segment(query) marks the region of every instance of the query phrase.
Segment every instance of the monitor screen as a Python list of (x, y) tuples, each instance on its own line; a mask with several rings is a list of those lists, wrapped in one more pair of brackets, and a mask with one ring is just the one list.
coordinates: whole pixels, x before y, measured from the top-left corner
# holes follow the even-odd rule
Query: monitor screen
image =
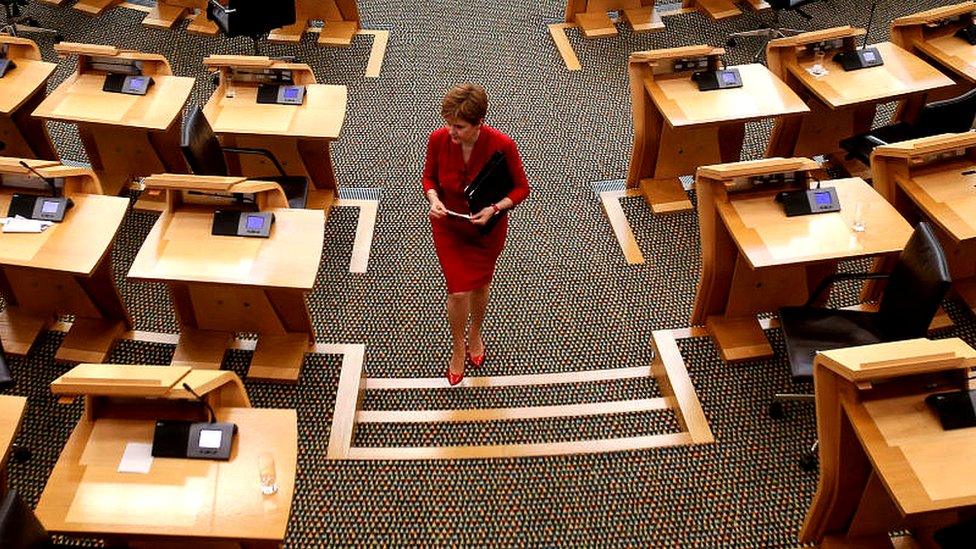
[(816, 206), (829, 206), (831, 203), (831, 196), (830, 192), (825, 191), (823, 192), (816, 192), (815, 194)]
[(44, 200), (41, 209), (42, 213), (49, 214), (53, 214), (57, 213), (59, 205), (57, 201), (48, 200)]
[(722, 75), (723, 82), (727, 84), (734, 84), (736, 80), (735, 78), (735, 74), (730, 72), (723, 72)]
[(209, 430), (205, 429), (200, 431), (199, 444), (199, 448), (216, 449), (221, 447), (222, 432), (218, 430)]
[(294, 87), (290, 87), (285, 89), (284, 94), (284, 99), (295, 99), (298, 95), (299, 89)]
[(264, 217), (252, 215), (247, 215), (246, 228), (248, 230), (259, 230), (263, 228), (264, 222)]
[(864, 51), (863, 54), (863, 59), (867, 62), (873, 62), (877, 59), (876, 58), (874, 53), (870, 51)]

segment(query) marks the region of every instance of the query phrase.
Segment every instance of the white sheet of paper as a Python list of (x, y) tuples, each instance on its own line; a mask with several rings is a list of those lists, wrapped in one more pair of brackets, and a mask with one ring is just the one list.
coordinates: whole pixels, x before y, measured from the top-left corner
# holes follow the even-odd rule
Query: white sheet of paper
[(52, 224), (52, 222), (29, 219), (19, 216), (8, 218), (3, 225), (3, 232), (8, 233), (40, 233), (45, 229)]
[(136, 473), (147, 474), (150, 470), (153, 460), (151, 453), (152, 443), (127, 443), (122, 458), (119, 463), (118, 468), (118, 472), (127, 473)]
[(466, 214), (455, 212), (451, 210), (446, 210), (448, 214), (454, 216), (467, 219), (471, 219), (472, 215)]

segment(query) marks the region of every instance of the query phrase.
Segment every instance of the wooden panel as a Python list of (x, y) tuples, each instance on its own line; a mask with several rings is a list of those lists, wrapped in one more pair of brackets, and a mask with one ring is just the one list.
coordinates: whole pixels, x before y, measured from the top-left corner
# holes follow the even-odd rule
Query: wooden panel
[(347, 105), (347, 89), (343, 85), (306, 84), (305, 103), (300, 106), (256, 103), (257, 86), (240, 83), (233, 83), (234, 97), (227, 97), (224, 89), (219, 89), (212, 95), (205, 108), (206, 117), (217, 134), (235, 134), (297, 138), (335, 139), (339, 136), (345, 116)]
[(644, 264), (644, 258), (628, 221), (618, 200), (627, 195), (626, 191), (600, 192), (601, 203), (619, 245), (628, 264)]
[(560, 23), (548, 24), (550, 34), (566, 66), (567, 70), (572, 71), (581, 70), (581, 64), (566, 35), (565, 30), (575, 26), (575, 24)]
[(146, 396), (163, 396), (192, 370), (188, 367), (127, 365), (111, 364), (79, 364), (52, 382), (51, 391), (56, 395)]
[(192, 302), (195, 319), (194, 326), (202, 330), (230, 332), (257, 332), (282, 335), (286, 331), (268, 297), (262, 289), (226, 285), (204, 284), (190, 284), (189, 295)]
[(227, 332), (216, 332), (193, 329), (182, 325), (178, 343), (171, 362), (172, 366), (185, 366), (194, 369), (219, 369), (225, 352), (230, 342), (232, 335)]
[(356, 419), (358, 423), (419, 423), (442, 422), (473, 422), (532, 419), (562, 417), (576, 417), (643, 412), (669, 409), (667, 400), (663, 398), (655, 398), (562, 405), (527, 407), (454, 410), (363, 410), (358, 412)]
[(740, 317), (730, 318), (718, 316), (709, 316), (706, 321), (706, 325), (719, 350), (724, 361), (732, 362), (772, 357), (774, 353), (757, 320), (753, 317)]
[(698, 444), (715, 442), (708, 424), (678, 348), (674, 331), (656, 331), (652, 333), (651, 343), (655, 351), (654, 365), (655, 377), (664, 395), (673, 400), (677, 405), (675, 412), (680, 425), (690, 436), (693, 443)]
[[(650, 367), (613, 368), (574, 372), (487, 377), (465, 377), (464, 387), (495, 387), (544, 385), (617, 380), (647, 377), (652, 375)], [(441, 376), (436, 378), (367, 378), (365, 389), (370, 390), (420, 389), (443, 388), (445, 379)]]
[(41, 331), (46, 329), (53, 320), (50, 316), (35, 315), (22, 311), (17, 307), (8, 304), (6, 308), (0, 312), (0, 339), (6, 354), (20, 356), (26, 355)]
[(347, 346), (343, 359), (337, 390), (327, 455), (327, 459), (333, 460), (340, 459), (347, 459), (354, 438), (356, 426), (356, 414), (360, 407), (365, 387), (365, 371), (363, 362), (365, 350), (364, 346)]
[(77, 317), (54, 357), (57, 361), (80, 363), (84, 362), (97, 363), (104, 362), (114, 347), (117, 340), (126, 329), (126, 324), (120, 320), (107, 320), (81, 317)]
[(305, 353), (310, 350), (310, 341), (307, 333), (291, 333), (279, 335), (270, 335), (262, 333), (259, 337), (257, 344), (248, 372), (248, 379), (255, 380), (297, 383), (300, 373)]
[(677, 433), (623, 438), (552, 443), (520, 444), (485, 446), (403, 447), (356, 447), (350, 448), (347, 459), (358, 460), (408, 460), (513, 458), (541, 456), (588, 454), (667, 447), (691, 444), (692, 440), (688, 433)]

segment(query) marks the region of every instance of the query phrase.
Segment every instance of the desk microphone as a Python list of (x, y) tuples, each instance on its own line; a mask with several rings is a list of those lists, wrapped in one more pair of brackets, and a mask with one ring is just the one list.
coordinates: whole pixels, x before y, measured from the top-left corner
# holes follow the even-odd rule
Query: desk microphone
[(216, 415), (213, 409), (208, 402), (195, 392), (188, 384), (184, 382), (183, 384), (183, 388), (193, 395), (196, 399), (205, 405), (210, 415), (210, 423), (216, 423)]
[(867, 48), (868, 42), (871, 33), (874, 16), (876, 11), (877, 1), (875, 0), (872, 4), (866, 31), (864, 37), (863, 43), (860, 48), (855, 47), (853, 50), (843, 51), (833, 58), (840, 63), (845, 71), (850, 71), (879, 66), (884, 64), (881, 54), (877, 48)]
[(54, 179), (45, 176), (36, 171), (36, 170), (27, 164), (24, 160), (20, 160), (19, 163), (22, 167), (26, 169), (32, 174), (38, 177), (44, 181), (49, 185), (51, 189), (52, 197), (59, 197), (61, 194), (58, 188)]

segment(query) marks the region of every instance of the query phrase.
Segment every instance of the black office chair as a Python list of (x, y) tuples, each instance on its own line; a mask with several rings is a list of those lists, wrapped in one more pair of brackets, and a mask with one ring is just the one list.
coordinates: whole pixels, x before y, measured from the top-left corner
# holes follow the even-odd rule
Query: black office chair
[(6, 362), (5, 354), (1, 341), (0, 343), (0, 387), (7, 385), (13, 382), (13, 379)]
[(804, 33), (809, 31), (804, 30), (782, 27), (780, 23), (780, 12), (793, 11), (806, 20), (811, 20), (812, 16), (800, 9), (804, 6), (822, 0), (766, 0), (773, 13), (773, 25), (766, 25), (760, 21), (761, 29), (733, 33), (728, 36), (727, 45), (731, 48), (736, 47), (740, 38), (760, 37), (764, 39), (753, 57), (753, 62), (758, 62), (764, 53), (766, 44), (771, 40)]
[(6, 17), (5, 23), (0, 29), (0, 33), (8, 29), (10, 35), (17, 36), (21, 33), (45, 34), (53, 36), (56, 42), (60, 42), (64, 38), (59, 31), (52, 29), (41, 27), (37, 21), (31, 17), (22, 14), (21, 7), (28, 5), (28, 0), (0, 0), (0, 4), (4, 6)]
[[(930, 225), (926, 222), (920, 222), (903, 250), (890, 274), (868, 273), (838, 273), (825, 278), (817, 287), (805, 305), (797, 307), (785, 307), (780, 310), (779, 317), (794, 381), (811, 381), (813, 376), (813, 363), (816, 353), (820, 351), (924, 337), (951, 283), (949, 272), (944, 253)], [(847, 280), (867, 280), (886, 279), (887, 283), (876, 312), (824, 308), (813, 306), (835, 282)], [(784, 401), (813, 401), (813, 395), (789, 394), (775, 394), (769, 409), (769, 415), (774, 418), (783, 416), (782, 405)], [(801, 457), (800, 465), (807, 470), (816, 469), (816, 443), (808, 453)]]
[(226, 6), (216, 0), (209, 0), (207, 8), (207, 18), (215, 22), (222, 33), (229, 37), (248, 36), (252, 38), (254, 47), (254, 55), (259, 55), (259, 40), (275, 29), (296, 23), (295, 2), (285, 1), (270, 2), (266, 0), (226, 0)]
[(946, 133), (962, 133), (972, 129), (976, 115), (976, 88), (955, 98), (934, 102), (924, 105), (913, 123), (899, 122), (885, 126), (840, 141), (841, 148), (846, 151), (848, 160), (854, 158), (870, 166), (870, 155), (875, 147), (903, 141)]
[(945, 549), (970, 549), (973, 545), (973, 540), (976, 539), (976, 517), (938, 530), (933, 534), (933, 538), (940, 548)]
[(228, 153), (261, 155), (267, 158), (279, 172), (278, 176), (262, 176), (255, 179), (277, 182), (285, 192), (290, 208), (304, 208), (307, 203), (309, 182), (304, 176), (288, 176), (274, 154), (265, 149), (250, 148), (222, 147), (217, 137), (199, 105), (194, 105), (183, 127), (181, 148), (193, 173), (198, 175), (221, 176), (230, 175), (224, 155)]
[(10, 489), (0, 502), (0, 547), (7, 549), (29, 549), (50, 547), (50, 537), (30, 508), (19, 496), (16, 490)]

